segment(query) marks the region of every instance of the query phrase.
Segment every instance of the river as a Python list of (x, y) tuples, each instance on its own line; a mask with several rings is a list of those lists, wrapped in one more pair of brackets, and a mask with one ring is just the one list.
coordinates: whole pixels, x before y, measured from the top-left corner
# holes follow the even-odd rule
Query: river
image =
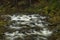
[(7, 29), (8, 30), (10, 31), (5, 32), (4, 35), (4, 40), (48, 40), (48, 36), (49, 38), (52, 34), (54, 32), (48, 29), (49, 22), (46, 21), (48, 17), (49, 16), (44, 16), (37, 14), (27, 14), (29, 15), (24, 14), (22, 15), (2, 15), (4, 16), (10, 21), (7, 21), (11, 23), (10, 24), (5, 26)]

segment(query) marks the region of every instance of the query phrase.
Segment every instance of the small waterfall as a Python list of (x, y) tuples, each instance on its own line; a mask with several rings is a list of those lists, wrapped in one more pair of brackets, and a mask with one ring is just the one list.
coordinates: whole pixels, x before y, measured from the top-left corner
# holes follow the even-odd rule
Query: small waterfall
[[(48, 26), (48, 22), (47, 22), (44, 20), (48, 17), (44, 16), (42, 16), (38, 14), (24, 15), (26, 14), (22, 15), (4, 15), (7, 16), (10, 18), (11, 25), (10, 23), (9, 26), (6, 28), (10, 28), (8, 29), (14, 31), (10, 33), (9, 31), (8, 31), (4, 33), (5, 35), (5, 40), (14, 40), (19, 38), (23, 40), (26, 40), (27, 38), (27, 37), (32, 36), (30, 38), (32, 37), (33, 39), (31, 39), (32, 40), (34, 39), (34, 40), (49, 40), (46, 38), (52, 35), (50, 34), (54, 33), (47, 28)], [(13, 21), (14, 21), (14, 22), (13, 23)], [(28, 40), (29, 40), (30, 39), (28, 39)]]

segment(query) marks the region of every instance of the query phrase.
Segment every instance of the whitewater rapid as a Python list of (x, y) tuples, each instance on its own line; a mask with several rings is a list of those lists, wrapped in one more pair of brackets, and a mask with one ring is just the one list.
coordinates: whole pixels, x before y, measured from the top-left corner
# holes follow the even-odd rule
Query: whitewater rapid
[[(19, 38), (19, 39), (26, 40), (27, 39), (27, 37), (32, 36), (30, 37), (31, 38), (31, 40), (48, 40), (48, 37), (51, 36), (53, 32), (48, 29), (47, 27), (48, 27), (49, 24), (46, 20), (48, 17), (47, 16), (43, 16), (38, 14), (31, 14), (31, 15), (26, 15), (24, 14), (24, 15), (5, 15), (7, 17), (11, 18), (9, 20), (12, 23), (5, 27), (10, 28), (8, 30), (12, 30), (13, 32), (10, 33), (9, 31), (6, 32), (4, 34), (5, 34), (5, 40), (14, 40)], [(32, 37), (32, 38), (31, 37)], [(29, 40), (29, 39), (28, 40)]]

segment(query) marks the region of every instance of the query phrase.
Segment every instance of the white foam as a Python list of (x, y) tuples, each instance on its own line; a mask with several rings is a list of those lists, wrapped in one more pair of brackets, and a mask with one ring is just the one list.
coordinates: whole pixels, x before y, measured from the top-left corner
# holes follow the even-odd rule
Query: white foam
[(13, 29), (17, 29), (17, 30), (22, 28), (23, 27), (18, 27), (10, 25), (9, 28)]
[(13, 40), (16, 38), (20, 37), (21, 38), (22, 38), (26, 35), (22, 33), (19, 33), (19, 31), (15, 31), (17, 32), (10, 33), (6, 32), (5, 35), (6, 35), (6, 39)]
[(35, 23), (36, 26), (41, 27), (45, 27), (42, 23), (38, 24), (39, 23)]
[[(28, 31), (31, 33), (25, 32), (25, 34), (21, 33), (18, 32), (20, 31), (16, 31), (12, 33), (6, 32), (5, 34), (7, 39), (11, 40), (15, 40), (14, 39), (19, 37), (23, 39), (25, 37), (23, 36), (29, 35), (33, 35), (31, 34), (35, 35), (39, 35), (39, 38), (36, 39), (39, 40), (41, 39), (38, 39), (41, 38), (45, 40), (45, 39), (48, 40), (46, 38), (42, 37), (40, 37), (40, 35), (45, 36), (46, 36), (46, 37), (51, 35), (52, 33), (52, 31), (48, 31), (50, 30), (46, 29), (47, 27), (45, 25), (49, 26), (47, 25), (49, 24), (42, 24), (46, 22), (45, 21), (40, 19), (46, 19), (46, 17), (44, 16), (42, 16), (37, 15), (36, 17), (36, 15), (21, 15), (23, 16), (19, 15), (15, 16), (17, 15), (10, 16), (9, 14), (9, 17), (11, 17), (11, 21), (16, 21), (16, 24), (15, 22), (13, 26), (13, 23), (10, 25), (9, 26), (10, 29), (20, 30), (21, 28), (27, 28), (27, 26), (15, 26), (16, 25), (28, 25), (28, 27), (32, 27), (30, 28), (34, 27), (33, 28), (38, 26), (39, 27), (43, 28), (44, 29), (39, 31), (39, 32), (35, 30), (32, 30), (32, 29)], [(40, 16), (38, 18), (37, 16), (38, 16)], [(45, 27), (46, 27), (46, 28), (45, 29)], [(25, 29), (23, 29), (23, 30), (24, 30)]]
[(15, 20), (17, 21), (21, 19), (19, 18), (20, 16), (13, 15), (12, 17), (11, 15), (11, 19), (12, 21)]
[(41, 30), (42, 35), (45, 36), (50, 36), (52, 33), (52, 31), (50, 31), (45, 28), (42, 29), (44, 30)]
[(48, 17), (42, 16), (39, 17), (42, 19), (46, 19)]

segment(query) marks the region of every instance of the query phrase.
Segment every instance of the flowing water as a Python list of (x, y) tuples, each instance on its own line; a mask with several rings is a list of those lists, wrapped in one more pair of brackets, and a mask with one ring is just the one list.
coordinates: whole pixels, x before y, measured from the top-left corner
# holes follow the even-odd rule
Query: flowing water
[(9, 30), (11, 30), (4, 33), (5, 37), (5, 39), (3, 40), (48, 40), (48, 37), (52, 35), (53, 32), (48, 29), (49, 22), (48, 22), (45, 20), (49, 17), (48, 16), (44, 16), (37, 14), (32, 14), (28, 15), (24, 14), (25, 15), (5, 15), (7, 19), (7, 16), (9, 21), (7, 21), (11, 23), (8, 25), (6, 25), (6, 28)]

